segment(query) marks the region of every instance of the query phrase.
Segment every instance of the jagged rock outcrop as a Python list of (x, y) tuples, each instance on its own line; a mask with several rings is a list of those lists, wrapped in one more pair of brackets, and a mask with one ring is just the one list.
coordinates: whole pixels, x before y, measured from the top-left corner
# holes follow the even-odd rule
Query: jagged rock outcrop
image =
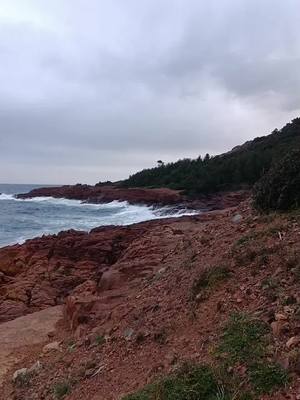
[[(68, 296), (74, 296), (80, 298), (81, 293), (93, 295), (105, 292), (113, 292), (116, 288), (119, 294), (121, 286), (125, 289), (127, 282), (132, 281), (153, 272), (159, 266), (164, 246), (161, 242), (160, 237), (168, 220), (162, 220), (138, 224), (127, 227), (109, 227), (97, 228), (88, 233), (71, 230), (54, 235), (29, 240), (23, 245), (10, 246), (0, 249), (0, 270), (1, 274), (0, 289), (0, 323), (51, 306), (62, 304)], [(164, 235), (165, 247), (172, 245), (172, 230), (170, 235)], [(144, 235), (150, 226), (158, 228), (159, 234)]]

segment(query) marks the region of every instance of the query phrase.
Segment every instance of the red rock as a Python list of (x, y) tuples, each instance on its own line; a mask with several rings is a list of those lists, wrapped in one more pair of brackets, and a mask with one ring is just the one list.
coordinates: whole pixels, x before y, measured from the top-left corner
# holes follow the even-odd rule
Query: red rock
[(288, 318), (285, 314), (277, 313), (275, 315), (275, 320), (278, 321), (284, 321), (288, 320)]
[(27, 198), (45, 196), (50, 196), (56, 198), (61, 198), (74, 199), (84, 201), (91, 203), (107, 203), (115, 200), (122, 201), (126, 201), (131, 204), (168, 205), (184, 204), (191, 207), (214, 210), (228, 208), (236, 206), (243, 201), (247, 199), (250, 195), (249, 191), (244, 190), (233, 192), (220, 192), (215, 194), (203, 196), (199, 196), (197, 200), (190, 201), (179, 191), (166, 188), (149, 189), (147, 188), (126, 188), (115, 185), (96, 185), (94, 186), (77, 184), (79, 185), (69, 185), (58, 187), (48, 187), (35, 189), (28, 193), (18, 195), (19, 198)]
[(275, 321), (271, 323), (271, 326), (273, 333), (274, 336), (279, 336), (283, 333), (288, 331), (289, 327), (289, 325), (286, 321), (282, 320), (278, 321)]
[(95, 296), (89, 296), (85, 295), (80, 298), (76, 298), (73, 296), (69, 296), (66, 300), (63, 313), (65, 322), (66, 322), (72, 331), (76, 331), (77, 327), (82, 324), (88, 322), (91, 318), (92, 314), (92, 310), (96, 302), (99, 301), (99, 298)]
[(100, 186), (80, 185), (71, 185), (67, 186), (42, 188), (35, 189), (28, 193), (19, 195), (18, 198), (27, 198), (45, 196), (50, 196), (56, 198), (63, 198), (80, 200), (92, 203), (107, 203), (115, 200), (122, 201), (126, 201), (130, 203), (159, 204), (177, 204), (183, 201), (185, 198), (177, 191), (165, 188), (156, 189), (134, 188), (124, 188), (113, 185)]
[(286, 347), (288, 348), (292, 348), (298, 345), (299, 345), (300, 341), (300, 337), (298, 336), (293, 336), (295, 337), (291, 337), (286, 343)]

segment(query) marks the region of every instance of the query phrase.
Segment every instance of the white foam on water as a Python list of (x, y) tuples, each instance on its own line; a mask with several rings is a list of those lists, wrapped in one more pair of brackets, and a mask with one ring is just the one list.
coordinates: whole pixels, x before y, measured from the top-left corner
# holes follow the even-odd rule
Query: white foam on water
[(115, 208), (119, 208), (123, 206), (127, 206), (129, 204), (125, 201), (119, 201), (115, 200), (108, 203), (88, 203), (80, 200), (76, 200), (63, 198), (56, 198), (48, 196), (42, 196), (23, 199), (15, 197), (15, 195), (11, 194), (2, 193), (0, 196), (0, 200), (12, 201), (21, 202), (25, 202), (40, 203), (52, 205), (57, 205), (77, 207), (84, 206), (82, 207), (97, 208), (103, 209), (110, 208), (108, 209)]
[(175, 209), (169, 206), (159, 208), (155, 208), (145, 205), (134, 205), (130, 204), (126, 201), (121, 201), (115, 200), (108, 203), (88, 203), (83, 201), (70, 199), (49, 197), (47, 196), (22, 199), (16, 198), (15, 195), (2, 193), (0, 196), (0, 200), (10, 200), (20, 202), (29, 202), (56, 205), (76, 207), (83, 207), (93, 209), (101, 209), (106, 210), (115, 209), (115, 211), (120, 210), (117, 214), (121, 216), (136, 214), (145, 219), (144, 220), (156, 218), (169, 217), (175, 217), (193, 215), (198, 214), (198, 211), (187, 209)]
[[(96, 227), (110, 225), (128, 225), (150, 220), (199, 214), (199, 211), (184, 209), (179, 209), (169, 206), (158, 208), (145, 205), (132, 205), (125, 201), (113, 201), (109, 203), (97, 204), (86, 203), (78, 200), (71, 200), (62, 198), (44, 197), (38, 197), (26, 199), (18, 199), (11, 194), (4, 193), (0, 195), (0, 200), (8, 202), (7, 206), (12, 205), (11, 215), (16, 217), (13, 222), (18, 228), (15, 233), (11, 235), (9, 242), (0, 239), (0, 248), (2, 244), (23, 243), (25, 240), (45, 234), (55, 234), (63, 230), (74, 229), (88, 231)], [(18, 202), (18, 212), (15, 213), (12, 202)], [(24, 209), (19, 207), (22, 203), (27, 205)]]
[(13, 200), (15, 199), (13, 195), (11, 194), (7, 194), (4, 193), (0, 194), (0, 200)]

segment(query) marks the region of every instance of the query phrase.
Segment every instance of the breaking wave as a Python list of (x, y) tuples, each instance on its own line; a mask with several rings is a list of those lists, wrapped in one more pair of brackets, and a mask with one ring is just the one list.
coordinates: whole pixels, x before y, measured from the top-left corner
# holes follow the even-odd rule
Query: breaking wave
[(196, 215), (199, 211), (167, 207), (158, 208), (144, 205), (134, 205), (130, 204), (125, 201), (113, 201), (109, 203), (99, 204), (93, 204), (87, 203), (77, 200), (71, 200), (62, 198), (40, 197), (25, 199), (17, 199), (14, 194), (2, 193), (0, 196), (0, 247), (6, 245), (16, 243), (21, 243), (27, 239), (46, 234), (54, 234), (66, 229), (75, 229), (87, 231), (99, 226), (114, 225), (128, 225), (139, 222), (161, 218), (177, 217), (187, 215)]

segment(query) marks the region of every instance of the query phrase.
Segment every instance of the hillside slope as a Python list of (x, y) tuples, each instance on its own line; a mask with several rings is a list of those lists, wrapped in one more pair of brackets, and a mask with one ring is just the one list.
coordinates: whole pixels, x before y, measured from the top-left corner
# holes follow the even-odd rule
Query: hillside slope
[[(168, 400), (174, 398), (170, 392), (175, 386), (179, 397), (188, 381), (191, 396), (192, 375), (187, 379), (173, 377), (168, 385), (163, 381), (157, 386), (153, 385), (144, 392), (138, 392), (145, 385), (171, 373), (179, 374), (185, 361), (202, 367), (203, 400), (296, 399), (300, 389), (300, 324), (300, 219), (298, 214), (259, 216), (246, 201), (237, 208), (197, 216), (143, 223), (126, 228), (108, 227), (89, 233), (67, 232), (63, 234), (31, 240), (23, 245), (0, 250), (2, 276), (0, 285), (2, 300), (23, 304), (25, 314), (66, 301), (64, 317), (47, 341), (34, 348), (23, 348), (23, 359), (8, 372), (0, 398), (19, 400), (55, 399), (80, 400), (120, 400), (130, 393), (129, 400)], [(23, 377), (13, 382), (12, 376), (16, 369), (35, 366), (37, 360), (42, 365), (32, 373), (27, 371)], [(199, 399), (183, 395), (177, 399)], [(52, 342), (50, 349), (42, 346)], [(3, 321), (6, 309), (1, 309)]]
[(194, 160), (186, 159), (149, 169), (143, 170), (129, 177), (123, 184), (128, 187), (168, 187), (173, 189), (184, 190), (191, 195), (201, 194), (223, 190), (229, 190), (251, 186), (269, 169), (271, 164), (281, 157), (290, 150), (296, 148), (300, 148), (300, 118), (296, 118), (285, 126), (280, 130), (276, 130), (271, 134), (267, 136), (257, 138), (242, 145), (236, 147), (230, 152), (217, 156), (211, 158), (207, 156), (203, 159), (200, 157)]

